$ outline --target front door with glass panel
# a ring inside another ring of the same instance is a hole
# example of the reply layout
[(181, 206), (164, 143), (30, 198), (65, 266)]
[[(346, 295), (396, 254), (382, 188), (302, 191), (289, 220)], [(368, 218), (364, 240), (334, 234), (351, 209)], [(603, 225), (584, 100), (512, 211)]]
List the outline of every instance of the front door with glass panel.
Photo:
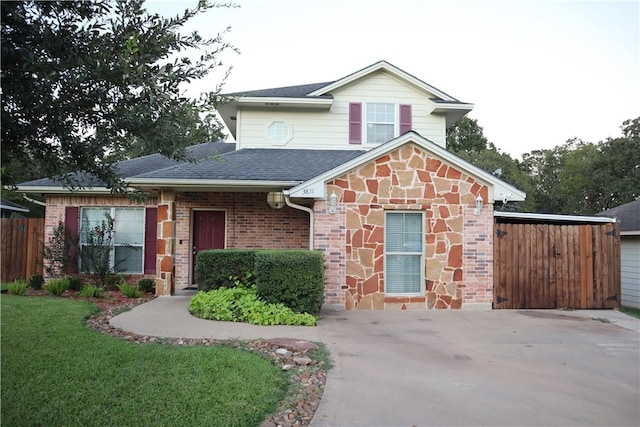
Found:
[(386, 212), (385, 231), (385, 294), (399, 296), (406, 295), (417, 295), (423, 293), (423, 250), (424, 246), (423, 217), (422, 212)]

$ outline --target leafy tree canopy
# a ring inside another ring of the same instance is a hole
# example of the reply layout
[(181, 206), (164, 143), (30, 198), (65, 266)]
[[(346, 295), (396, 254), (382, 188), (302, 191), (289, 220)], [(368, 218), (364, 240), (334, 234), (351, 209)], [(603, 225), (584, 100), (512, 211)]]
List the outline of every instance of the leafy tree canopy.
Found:
[[(205, 39), (196, 32), (184, 35), (180, 31), (187, 21), (213, 7), (229, 7), (229, 5), (213, 5), (203, 0), (179, 16), (165, 18), (144, 10), (144, 0), (111, 1), (107, 0), (86, 1), (43, 1), (1, 2), (1, 15), (2, 163), (2, 184), (9, 185), (36, 177), (47, 176), (57, 179), (72, 189), (76, 184), (65, 173), (81, 170), (103, 179), (114, 192), (125, 188), (112, 169), (112, 163), (125, 158), (154, 153), (159, 153), (174, 158), (185, 158), (186, 146), (220, 138), (220, 125), (213, 114), (213, 106), (219, 101), (220, 85), (196, 100), (185, 96), (183, 84), (200, 79), (221, 65), (219, 58), (221, 52), (234, 48), (222, 39), (228, 28), (212, 39)], [(200, 54), (195, 60), (191, 58), (194, 51)]]

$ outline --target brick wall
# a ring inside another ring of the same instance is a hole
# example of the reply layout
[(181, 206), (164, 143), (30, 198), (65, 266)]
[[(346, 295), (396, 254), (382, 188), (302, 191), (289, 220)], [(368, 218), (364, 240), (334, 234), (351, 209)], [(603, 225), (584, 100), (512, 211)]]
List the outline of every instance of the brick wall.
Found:
[(189, 192), (177, 194), (176, 206), (176, 240), (175, 269), (175, 285), (179, 288), (190, 284), (192, 264), (191, 255), (191, 246), (192, 212), (197, 209), (208, 210), (223, 210), (226, 216), (225, 247), (229, 249), (259, 248), (276, 249), (308, 249), (309, 241), (309, 214), (286, 206), (281, 209), (273, 209), (266, 202), (266, 193), (249, 192), (245, 193), (234, 193), (220, 192), (214, 193)]
[(464, 211), (463, 269), (464, 273), (464, 281), (461, 287), (462, 291), (463, 304), (492, 304), (493, 298), (493, 205), (489, 204), (484, 206), (477, 217), (473, 212), (473, 207), (465, 206)]

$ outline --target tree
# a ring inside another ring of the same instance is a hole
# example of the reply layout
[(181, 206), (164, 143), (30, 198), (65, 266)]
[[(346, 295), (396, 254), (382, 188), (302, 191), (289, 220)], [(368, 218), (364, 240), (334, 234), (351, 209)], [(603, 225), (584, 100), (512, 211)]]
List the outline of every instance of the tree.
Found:
[[(66, 173), (81, 170), (102, 179), (112, 191), (123, 191), (124, 187), (112, 168), (114, 162), (130, 156), (157, 153), (184, 160), (187, 146), (221, 137), (220, 127), (212, 109), (220, 99), (221, 84), (198, 99), (186, 98), (184, 84), (204, 77), (221, 64), (218, 58), (223, 51), (234, 48), (221, 40), (226, 31), (211, 39), (204, 39), (196, 31), (186, 36), (179, 31), (193, 17), (216, 6), (202, 0), (192, 9), (187, 9), (182, 15), (168, 18), (147, 12), (143, 7), (144, 0), (113, 1), (96, 0), (92, 1), (30, 1), (1, 3), (2, 102), (2, 183), (9, 186), (35, 174), (51, 177), (72, 188), (77, 185)], [(198, 59), (190, 59), (189, 52), (202, 52)]]
[(501, 153), (499, 149), (484, 136), (482, 127), (478, 125), (477, 120), (464, 117), (453, 126), (447, 129), (447, 149), (472, 164), (490, 173), (494, 173), (507, 182), (528, 193), (525, 202), (508, 203), (504, 206), (498, 199), (495, 203), (500, 203), (496, 208), (502, 210), (515, 210), (519, 211), (532, 209), (535, 205), (533, 198), (529, 195), (531, 185), (529, 176), (524, 171), (520, 163), (505, 153)]

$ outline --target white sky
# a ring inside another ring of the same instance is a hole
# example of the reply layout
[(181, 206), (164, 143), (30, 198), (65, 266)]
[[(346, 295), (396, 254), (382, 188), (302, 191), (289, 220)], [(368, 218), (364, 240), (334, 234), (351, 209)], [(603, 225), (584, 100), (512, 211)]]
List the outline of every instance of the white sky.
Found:
[[(478, 121), (488, 139), (513, 157), (537, 149), (554, 147), (573, 137), (594, 142), (621, 135), (622, 121), (640, 116), (640, 1), (595, 1), (367, 0), (239, 0), (235, 9), (212, 9), (192, 23), (202, 35), (213, 35), (231, 26), (225, 40), (238, 48), (242, 53), (224, 55), (224, 64), (234, 68), (224, 87), (225, 92), (259, 89), (335, 80), (383, 59), (460, 100), (476, 104), (469, 116)], [(165, 14), (175, 14), (196, 1), (147, 0), (147, 9)], [(194, 90), (213, 90), (221, 74), (214, 74), (207, 82), (194, 85)]]

